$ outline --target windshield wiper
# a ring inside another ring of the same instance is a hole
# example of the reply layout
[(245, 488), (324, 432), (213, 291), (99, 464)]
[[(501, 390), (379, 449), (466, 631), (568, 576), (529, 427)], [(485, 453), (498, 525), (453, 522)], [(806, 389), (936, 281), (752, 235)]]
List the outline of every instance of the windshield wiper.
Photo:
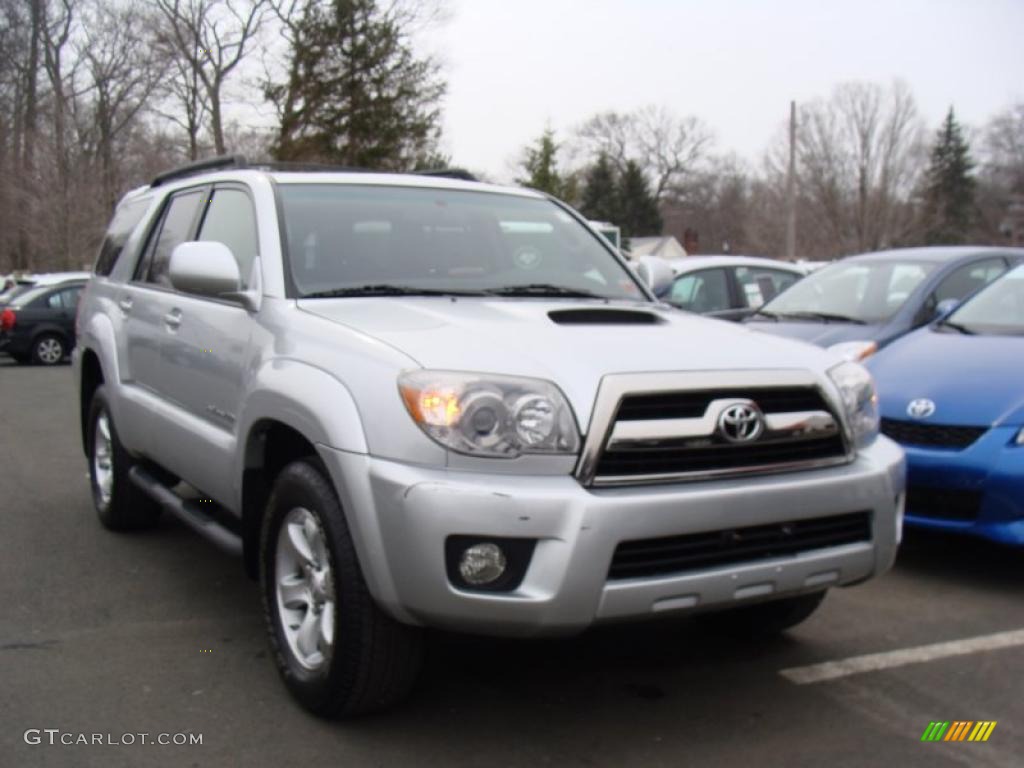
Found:
[(780, 315), (777, 313), (760, 309), (758, 309), (750, 316), (753, 317), (759, 315), (766, 317), (778, 322)]
[(822, 320), (828, 322), (842, 322), (863, 325), (867, 324), (864, 320), (839, 314), (809, 311), (792, 312), (776, 313), (776, 317), (786, 318), (807, 319), (813, 319)]
[(609, 298), (584, 290), (544, 283), (534, 283), (532, 284), (506, 286), (488, 290), (487, 294), (502, 296), (526, 296), (584, 298), (593, 298), (607, 300)]
[(327, 298), (369, 296), (485, 296), (486, 292), (478, 290), (436, 289), (390, 284), (367, 284), (313, 292), (304, 295), (300, 298)]
[(957, 323), (948, 320), (944, 320), (937, 323), (941, 327), (947, 327), (959, 332), (960, 333), (966, 335), (976, 335), (975, 331), (973, 331), (966, 327)]

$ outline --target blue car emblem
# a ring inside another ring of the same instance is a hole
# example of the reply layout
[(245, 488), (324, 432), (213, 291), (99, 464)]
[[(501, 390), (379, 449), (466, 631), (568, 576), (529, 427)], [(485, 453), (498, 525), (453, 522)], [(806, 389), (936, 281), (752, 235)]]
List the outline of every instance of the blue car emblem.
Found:
[(910, 402), (907, 407), (907, 413), (911, 418), (920, 419), (924, 419), (933, 415), (936, 409), (935, 403), (931, 400), (926, 398), (919, 398)]

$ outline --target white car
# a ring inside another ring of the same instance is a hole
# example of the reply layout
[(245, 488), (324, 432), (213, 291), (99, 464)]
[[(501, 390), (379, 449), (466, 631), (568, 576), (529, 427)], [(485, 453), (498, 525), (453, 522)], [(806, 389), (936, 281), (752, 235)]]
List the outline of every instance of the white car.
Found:
[(724, 256), (690, 256), (669, 261), (675, 276), (671, 288), (660, 298), (682, 309), (718, 318), (737, 321), (749, 315), (808, 273), (801, 265), (767, 258), (722, 255)]

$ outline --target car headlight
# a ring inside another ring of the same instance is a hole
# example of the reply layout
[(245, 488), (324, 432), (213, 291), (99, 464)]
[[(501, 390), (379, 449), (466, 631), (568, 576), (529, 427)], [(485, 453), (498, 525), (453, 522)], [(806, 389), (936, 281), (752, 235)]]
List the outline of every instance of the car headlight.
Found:
[(1016, 445), (1024, 445), (1024, 426), (1018, 432), (1014, 441)]
[(579, 451), (580, 440), (574, 417), (566, 399), (554, 384), (538, 379), (483, 374), (437, 371), (413, 371), (400, 375), (398, 385), (403, 402), (413, 419), (428, 436), (446, 448), (468, 455), (499, 458), (514, 458), (522, 454), (573, 454)]
[(877, 351), (878, 347), (877, 343), (873, 341), (851, 341), (837, 343), (828, 347), (828, 351), (832, 352), (842, 357), (843, 359), (854, 362), (859, 362), (869, 357)]
[(859, 449), (873, 442), (879, 432), (878, 400), (873, 380), (869, 372), (860, 363), (844, 362), (830, 369), (828, 375), (840, 392), (847, 418), (852, 430), (854, 441)]

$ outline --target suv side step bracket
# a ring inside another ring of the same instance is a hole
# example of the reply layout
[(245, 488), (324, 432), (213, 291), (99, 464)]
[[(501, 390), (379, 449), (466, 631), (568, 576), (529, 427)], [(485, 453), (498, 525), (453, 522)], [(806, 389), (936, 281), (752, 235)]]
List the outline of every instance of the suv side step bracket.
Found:
[(162, 484), (150, 472), (137, 464), (128, 471), (131, 482), (158, 503), (165, 512), (173, 515), (193, 530), (229, 554), (241, 557), (243, 549), (242, 538), (212, 518), (196, 501), (184, 499)]

